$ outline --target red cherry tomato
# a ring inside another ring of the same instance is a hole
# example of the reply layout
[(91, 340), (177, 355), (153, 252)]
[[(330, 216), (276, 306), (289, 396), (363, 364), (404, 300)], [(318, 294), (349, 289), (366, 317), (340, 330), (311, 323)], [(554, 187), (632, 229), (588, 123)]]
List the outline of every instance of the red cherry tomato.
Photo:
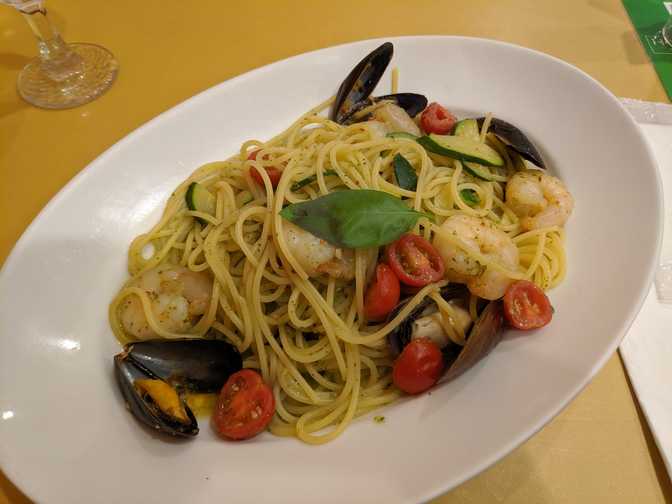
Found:
[[(271, 166), (269, 167), (264, 167), (265, 170), (269, 178), (273, 188), (276, 188), (279, 182), (282, 172), (276, 167)], [(263, 179), (261, 175), (255, 167), (250, 167), (250, 174), (251, 176), (259, 186), (264, 187)], [(256, 160), (257, 155), (260, 150), (255, 150), (248, 155), (248, 160)], [(266, 157), (264, 155), (264, 160)]]
[(438, 346), (428, 338), (412, 339), (394, 363), (393, 372), (393, 381), (396, 387), (409, 394), (417, 394), (426, 391), (436, 383), (444, 370), (444, 363), (442, 354)]
[(396, 241), (389, 245), (386, 252), (388, 263), (400, 281), (408, 286), (421, 287), (441, 279), (446, 271), (442, 258), (433, 246), (421, 236), (409, 233), (404, 235)]
[(400, 287), (399, 280), (388, 265), (384, 264), (378, 264), (376, 270), (376, 278), (369, 286), (366, 293), (364, 303), (365, 312), (367, 317), (372, 320), (379, 320), (384, 319), (387, 315), (398, 303), (400, 296)]
[(264, 430), (273, 417), (275, 410), (275, 402), (273, 394), (269, 386), (264, 383), (261, 376), (256, 371), (249, 369), (243, 369), (230, 376), (222, 389), (213, 414), (213, 422), (218, 433), (223, 437), (234, 440), (240, 440), (250, 438)]
[(457, 121), (457, 118), (441, 105), (433, 101), (422, 113), (420, 121), (422, 129), (427, 133), (446, 134), (453, 130), (452, 129)]
[(540, 288), (535, 284), (529, 281), (521, 280), (513, 283), (508, 287), (503, 298), (504, 304), (504, 314), (510, 325), (517, 329), (528, 330), (543, 327), (551, 321), (553, 313), (553, 309), (548, 298)]

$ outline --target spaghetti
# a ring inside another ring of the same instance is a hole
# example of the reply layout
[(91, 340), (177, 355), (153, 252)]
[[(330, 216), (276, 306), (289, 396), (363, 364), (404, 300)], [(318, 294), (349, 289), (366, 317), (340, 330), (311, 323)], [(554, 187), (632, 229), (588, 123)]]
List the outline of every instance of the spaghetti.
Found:
[[(413, 139), (382, 136), (369, 121), (340, 126), (319, 114), (332, 103), (330, 99), (304, 114), (285, 131), (265, 143), (254, 140), (243, 143), (238, 154), (225, 161), (210, 163), (198, 168), (173, 192), (157, 225), (133, 241), (127, 254), (130, 278), (109, 306), (110, 324), (121, 343), (134, 339), (122, 315), (129, 303), (137, 303), (146, 321), (146, 333), (158, 338), (221, 337), (235, 345), (244, 357), (244, 367), (256, 368), (273, 388), (277, 412), (269, 428), (274, 435), (295, 436), (311, 445), (334, 440), (354, 418), (396, 400), (402, 393), (392, 384), (392, 359), (387, 350), (386, 336), (429, 295), (450, 320), (453, 308), (438, 293), (449, 281), (443, 280), (420, 289), (390, 320), (375, 324), (367, 321), (364, 312), (364, 292), (377, 261), (378, 250), (337, 251), (336, 256), (352, 265), (351, 278), (311, 274), (286, 240), (290, 224), (279, 215), (284, 205), (311, 200), (341, 189), (374, 189), (404, 199), (415, 210), (434, 216), (434, 221), (421, 217), (413, 231), (429, 240), (442, 232), (441, 224), (453, 215), (466, 215), (484, 219), (511, 238), (519, 252), (519, 267), (514, 269), (466, 245), (459, 237), (447, 235), (449, 240), (485, 268), (499, 272), (511, 279), (529, 279), (545, 290), (556, 286), (565, 275), (564, 231), (556, 226), (524, 231), (515, 212), (505, 202), (506, 183), (520, 167), (488, 129), (489, 117), (481, 129), (481, 140), (500, 152), (506, 163), (500, 168), (487, 168), (492, 176), (488, 182), (469, 173), (460, 161), (429, 153)], [(177, 330), (163, 322), (154, 305), (163, 298), (141, 287), (142, 278), (163, 265), (177, 265), (190, 272), (209, 276), (207, 303), (187, 327)], [(393, 160), (399, 153), (417, 169), (417, 189), (403, 189), (396, 183)], [(185, 193), (194, 181), (213, 195), (213, 212), (190, 210), (185, 201)], [(466, 334), (455, 327), (445, 327), (447, 335), (457, 344), (464, 344)], [(271, 167), (282, 167), (282, 175), (276, 188), (270, 177)], [(476, 296), (468, 303), (472, 318), (476, 317)], [(263, 185), (251, 178), (255, 169)], [(472, 196), (469, 203), (464, 196), (465, 190)]]

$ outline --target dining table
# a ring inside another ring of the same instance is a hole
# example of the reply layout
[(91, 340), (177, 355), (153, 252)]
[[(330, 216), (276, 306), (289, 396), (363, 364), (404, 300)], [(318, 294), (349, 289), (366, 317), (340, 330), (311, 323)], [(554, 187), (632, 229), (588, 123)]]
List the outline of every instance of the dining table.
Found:
[[(61, 111), (38, 109), (21, 100), (15, 87), (20, 69), (37, 54), (36, 40), (17, 10), (0, 4), (0, 266), (5, 261), (18, 239), (49, 200), (101, 153), (146, 122), (201, 91), (263, 65), (309, 51), (364, 39), (413, 35), (455, 35), (493, 39), (527, 47), (564, 60), (592, 76), (617, 96), (657, 102), (669, 101), (620, 0), (440, 0), (332, 1), (248, 0), (244, 2), (201, 0), (194, 2), (171, 0), (47, 0), (45, 6), (65, 41), (98, 43), (113, 52), (119, 63), (119, 75), (110, 90), (90, 104)], [(437, 504), (478, 503), (672, 503), (672, 484), (618, 353), (614, 354), (584, 390), (550, 423), (494, 465), (433, 501)], [(11, 481), (0, 469), (0, 504), (26, 504), (29, 500), (31, 480)]]

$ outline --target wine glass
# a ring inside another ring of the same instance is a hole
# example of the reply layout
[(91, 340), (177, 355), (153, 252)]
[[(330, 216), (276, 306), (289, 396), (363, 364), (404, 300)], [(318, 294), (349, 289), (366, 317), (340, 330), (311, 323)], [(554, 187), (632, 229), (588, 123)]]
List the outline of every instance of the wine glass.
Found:
[(12, 5), (21, 13), (37, 38), (39, 51), (39, 56), (30, 61), (22, 70), (18, 78), (17, 88), (20, 96), (29, 103), (38, 107), (50, 109), (62, 109), (74, 107), (90, 102), (105, 92), (113, 83), (118, 71), (118, 63), (112, 54), (106, 49), (95, 44), (81, 43), (66, 44), (50, 21), (42, 0), (0, 0), (0, 4)]

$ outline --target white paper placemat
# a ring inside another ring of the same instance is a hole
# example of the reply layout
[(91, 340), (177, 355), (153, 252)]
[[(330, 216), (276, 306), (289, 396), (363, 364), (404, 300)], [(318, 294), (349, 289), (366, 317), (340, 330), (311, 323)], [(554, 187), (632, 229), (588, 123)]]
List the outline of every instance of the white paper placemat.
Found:
[(653, 285), (638, 316), (620, 346), (620, 351), (629, 376), (668, 471), (672, 477), (672, 202), (672, 136), (672, 106), (631, 100), (623, 100), (624, 104), (639, 123), (656, 156), (665, 194), (664, 234), (660, 259), (661, 266), (655, 276), (658, 289)]

